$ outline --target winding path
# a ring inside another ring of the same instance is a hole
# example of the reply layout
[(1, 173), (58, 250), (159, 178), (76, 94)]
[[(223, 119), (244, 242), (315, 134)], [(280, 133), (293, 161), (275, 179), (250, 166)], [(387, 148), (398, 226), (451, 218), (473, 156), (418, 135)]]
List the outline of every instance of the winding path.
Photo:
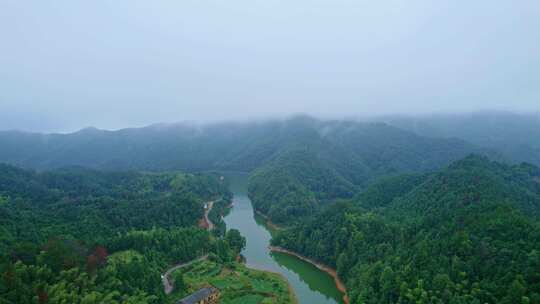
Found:
[(162, 280), (164, 287), (165, 292), (166, 294), (170, 294), (173, 290), (174, 288), (173, 283), (170, 277), (171, 273), (178, 269), (189, 266), (197, 262), (204, 260), (208, 258), (208, 254), (198, 258), (185, 263), (178, 264), (167, 270), (162, 276)]
[[(176, 270), (185, 267), (189, 266), (197, 262), (204, 260), (208, 258), (208, 254), (204, 255), (191, 261), (175, 265), (168, 269), (161, 277), (164, 288), (165, 294), (170, 294), (174, 289), (173, 281), (169, 276)], [(204, 219), (207, 224), (207, 230), (212, 230), (216, 226), (209, 220), (208, 215), (212, 209), (215, 201), (211, 201), (206, 203), (207, 207), (204, 213)]]
[(209, 213), (212, 209), (215, 201), (211, 201), (206, 203), (207, 205), (207, 207), (204, 213), (204, 218), (207, 224), (207, 230), (211, 231), (212, 230), (213, 230), (215, 225), (209, 220), (208, 215)]

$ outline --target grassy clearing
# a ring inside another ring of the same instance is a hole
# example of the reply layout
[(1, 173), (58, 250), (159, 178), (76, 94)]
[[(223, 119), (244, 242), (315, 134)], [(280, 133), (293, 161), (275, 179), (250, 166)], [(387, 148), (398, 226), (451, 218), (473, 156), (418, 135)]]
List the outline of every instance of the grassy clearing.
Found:
[(182, 292), (178, 291), (173, 292), (169, 298), (171, 303), (205, 286), (211, 285), (221, 290), (220, 303), (225, 304), (265, 304), (269, 303), (282, 304), (297, 303), (286, 281), (278, 274), (250, 269), (242, 264), (236, 263), (226, 266), (209, 260), (196, 263), (188, 267), (176, 271), (183, 274), (184, 280), (188, 289)]

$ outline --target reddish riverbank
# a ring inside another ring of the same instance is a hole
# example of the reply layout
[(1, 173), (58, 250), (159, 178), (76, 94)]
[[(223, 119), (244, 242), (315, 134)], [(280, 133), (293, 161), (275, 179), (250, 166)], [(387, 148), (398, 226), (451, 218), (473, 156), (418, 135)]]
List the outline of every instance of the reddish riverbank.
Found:
[(255, 210), (255, 213), (259, 215), (265, 219), (266, 221), (267, 226), (277, 231), (282, 230), (285, 228), (279, 226), (275, 224), (270, 220), (268, 216), (261, 212), (257, 210)]
[(274, 252), (278, 252), (283, 253), (294, 256), (300, 259), (312, 264), (321, 270), (327, 273), (334, 278), (335, 283), (338, 290), (344, 293), (343, 300), (345, 304), (349, 304), (349, 301), (345, 284), (341, 281), (337, 274), (336, 270), (333, 269), (325, 265), (316, 262), (311, 259), (281, 247), (273, 246), (269, 246), (269, 249)]
[(206, 203), (205, 204), (205, 209), (203, 218), (199, 220), (199, 222), (198, 226), (201, 228), (203, 228), (209, 231), (213, 230), (215, 225), (209, 220), (208, 215), (209, 213), (212, 209), (215, 201), (210, 201)]

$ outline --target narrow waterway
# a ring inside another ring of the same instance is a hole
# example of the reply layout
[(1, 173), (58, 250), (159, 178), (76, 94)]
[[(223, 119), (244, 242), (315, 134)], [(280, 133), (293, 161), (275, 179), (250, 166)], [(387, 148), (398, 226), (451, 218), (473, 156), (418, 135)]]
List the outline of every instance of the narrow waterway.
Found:
[(266, 226), (264, 219), (255, 215), (251, 202), (247, 196), (247, 176), (238, 174), (228, 176), (234, 196), (233, 201), (234, 206), (230, 213), (224, 219), (228, 228), (238, 229), (247, 240), (246, 249), (241, 253), (245, 256), (247, 265), (254, 268), (276, 272), (281, 274), (287, 279), (294, 290), (296, 296), (301, 304), (311, 304), (342, 303), (342, 295), (335, 285), (334, 279), (329, 275), (311, 264), (292, 256), (280, 253), (271, 252), (267, 249), (271, 238), (270, 228)]

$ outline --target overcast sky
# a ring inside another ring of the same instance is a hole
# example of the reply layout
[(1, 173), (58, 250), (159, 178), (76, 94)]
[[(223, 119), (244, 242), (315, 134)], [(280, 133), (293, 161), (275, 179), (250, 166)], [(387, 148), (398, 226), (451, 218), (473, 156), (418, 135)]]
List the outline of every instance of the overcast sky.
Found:
[(136, 1), (132, 0), (86, 1), (0, 0), (0, 129), (16, 129), (46, 131), (70, 131), (87, 126), (112, 129), (161, 122), (230, 120), (281, 116), (297, 112), (334, 117), (469, 111), (483, 109), (540, 111), (540, 0), (413, 1), (307, 0)]

